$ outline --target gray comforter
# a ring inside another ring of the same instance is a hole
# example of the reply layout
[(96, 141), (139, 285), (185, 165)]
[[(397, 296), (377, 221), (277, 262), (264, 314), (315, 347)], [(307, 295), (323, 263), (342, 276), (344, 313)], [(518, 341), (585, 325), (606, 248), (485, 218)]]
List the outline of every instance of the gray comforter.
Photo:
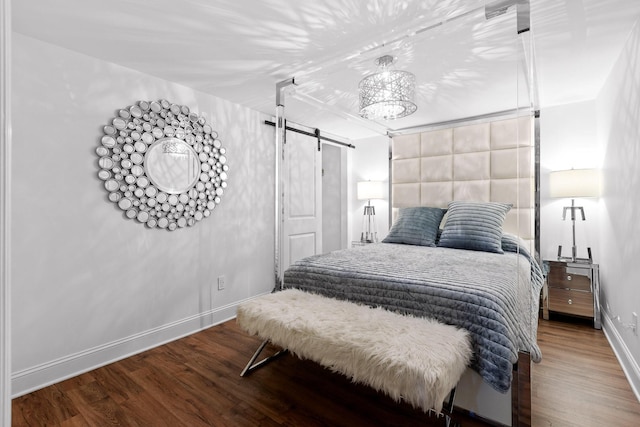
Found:
[(524, 252), (498, 254), (464, 250), (381, 243), (304, 258), (293, 265), (284, 273), (284, 288), (297, 288), (330, 297), (348, 300), (416, 316), (434, 318), (444, 323), (466, 328), (471, 334), (474, 356), (471, 367), (498, 391), (505, 392), (510, 388), (513, 364), (517, 361), (517, 354), (520, 350), (529, 352), (536, 363), (542, 358), (536, 342), (539, 296), (543, 281), (539, 266)]

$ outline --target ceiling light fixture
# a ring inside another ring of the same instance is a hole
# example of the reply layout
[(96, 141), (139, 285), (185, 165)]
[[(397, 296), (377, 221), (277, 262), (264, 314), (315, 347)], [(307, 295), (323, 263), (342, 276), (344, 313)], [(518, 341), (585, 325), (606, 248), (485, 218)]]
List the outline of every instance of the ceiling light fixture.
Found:
[(378, 72), (366, 76), (359, 84), (360, 115), (367, 119), (373, 119), (391, 120), (404, 117), (414, 113), (417, 109), (414, 99), (415, 93), (415, 77), (411, 72), (389, 69), (394, 62), (395, 58), (389, 54), (376, 59), (375, 63), (379, 67)]

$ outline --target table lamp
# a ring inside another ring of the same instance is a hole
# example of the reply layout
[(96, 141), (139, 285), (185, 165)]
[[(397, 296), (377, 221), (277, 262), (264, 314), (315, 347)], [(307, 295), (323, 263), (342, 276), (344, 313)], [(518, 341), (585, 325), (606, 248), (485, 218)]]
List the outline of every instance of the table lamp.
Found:
[(368, 200), (368, 204), (364, 206), (362, 231), (360, 239), (362, 243), (373, 243), (378, 241), (377, 234), (377, 229), (375, 221), (375, 207), (371, 203), (371, 199), (384, 199), (384, 187), (383, 182), (377, 181), (363, 181), (357, 183), (357, 196), (359, 200)]

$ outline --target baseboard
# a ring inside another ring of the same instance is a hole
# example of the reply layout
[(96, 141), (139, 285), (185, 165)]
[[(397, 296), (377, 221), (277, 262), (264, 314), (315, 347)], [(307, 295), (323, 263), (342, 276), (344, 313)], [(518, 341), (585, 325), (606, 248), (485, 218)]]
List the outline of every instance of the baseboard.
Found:
[(611, 346), (620, 364), (637, 399), (640, 401), (640, 368), (637, 362), (626, 345), (622, 337), (617, 330), (613, 321), (605, 311), (602, 312), (603, 326), (603, 331)]
[(12, 398), (18, 397), (89, 371), (175, 340), (224, 322), (235, 317), (238, 305), (246, 300), (242, 300), (231, 304), (211, 310), (137, 334), (42, 364), (13, 373), (11, 378)]

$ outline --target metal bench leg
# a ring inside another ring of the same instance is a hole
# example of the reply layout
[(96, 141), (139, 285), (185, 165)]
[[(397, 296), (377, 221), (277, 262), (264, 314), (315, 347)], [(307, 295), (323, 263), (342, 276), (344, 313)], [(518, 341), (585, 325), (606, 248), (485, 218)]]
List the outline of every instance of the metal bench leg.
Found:
[(451, 414), (453, 413), (454, 407), (454, 403), (456, 391), (456, 387), (455, 387), (451, 390), (448, 401), (446, 406), (447, 414), (445, 414), (445, 421), (446, 427), (455, 427), (459, 426), (459, 424), (451, 419)]
[(251, 358), (248, 363), (242, 371), (240, 375), (242, 377), (252, 372), (265, 364), (286, 353), (287, 351), (286, 349), (282, 349), (271, 356), (265, 358), (259, 362), (254, 363), (257, 358), (267, 345), (269, 341), (265, 340), (259, 347)]

